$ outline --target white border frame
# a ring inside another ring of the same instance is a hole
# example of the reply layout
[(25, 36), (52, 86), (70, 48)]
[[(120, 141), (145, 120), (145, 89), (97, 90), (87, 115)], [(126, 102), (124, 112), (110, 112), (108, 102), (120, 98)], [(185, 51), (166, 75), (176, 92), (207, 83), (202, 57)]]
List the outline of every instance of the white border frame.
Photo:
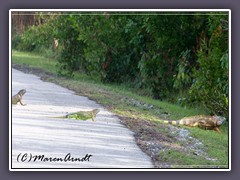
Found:
[[(231, 171), (231, 10), (229, 9), (10, 9), (9, 12), (9, 170), (12, 171)], [(12, 88), (12, 61), (11, 32), (11, 26), (12, 20), (11, 15), (12, 11), (25, 12), (39, 11), (47, 12), (45, 11), (54, 12), (70, 12), (74, 11), (79, 12), (88, 12), (86, 11), (97, 12), (134, 12), (184, 12), (182, 11), (189, 12), (218, 12), (220, 11), (229, 13), (229, 137), (228, 149), (229, 157), (229, 169), (157, 169), (159, 168), (153, 169), (142, 169), (144, 168), (138, 169), (117, 169), (119, 168), (113, 169), (90, 169), (92, 168), (86, 169), (45, 169), (47, 168), (39, 169), (27, 169), (29, 168), (22, 169), (12, 168), (12, 146), (11, 142), (12, 138), (12, 125), (11, 121), (12, 117), (12, 106), (11, 102)]]

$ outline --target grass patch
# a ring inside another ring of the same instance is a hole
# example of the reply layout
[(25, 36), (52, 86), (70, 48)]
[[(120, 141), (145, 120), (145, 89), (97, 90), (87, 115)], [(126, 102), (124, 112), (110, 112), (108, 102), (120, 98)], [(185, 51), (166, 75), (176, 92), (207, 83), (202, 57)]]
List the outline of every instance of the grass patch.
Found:
[(179, 119), (188, 116), (196, 115), (205, 113), (203, 110), (195, 108), (188, 108), (162, 101), (152, 99), (152, 98), (140, 95), (135, 91), (127, 86), (123, 85), (103, 84), (96, 78), (94, 79), (84, 74), (78, 73), (76, 71), (74, 78), (66, 78), (57, 76), (57, 61), (53, 59), (48, 59), (36, 54), (21, 52), (12, 50), (12, 63), (20, 65), (26, 68), (36, 68), (40, 69), (44, 72), (49, 72), (53, 74), (53, 76), (46, 76), (44, 79), (70, 89), (76, 92), (76, 94), (86, 96), (104, 106), (109, 110), (118, 115), (124, 124), (135, 133), (136, 141), (143, 151), (144, 151), (152, 157), (157, 168), (162, 166), (158, 164), (166, 164), (172, 167), (183, 168), (187, 166), (191, 168), (201, 167), (222, 167), (227, 168), (228, 164), (228, 124), (226, 124), (220, 128), (222, 135), (220, 135), (214, 131), (209, 131), (196, 128), (181, 127), (182, 129), (186, 129), (190, 132), (190, 136), (197, 139), (203, 143), (204, 150), (209, 158), (205, 158), (201, 156), (196, 155), (190, 151), (186, 150), (190, 142), (180, 142), (172, 132), (171, 125), (164, 125), (158, 122), (159, 119)]
[(56, 74), (57, 73), (57, 69), (56, 64), (57, 66), (57, 61), (53, 59), (46, 58), (37, 54), (25, 52), (15, 51), (17, 50), (12, 50), (12, 63), (14, 64), (27, 65), (30, 67), (38, 68), (43, 69), (46, 71)]
[(228, 140), (228, 123), (224, 124), (226, 125), (221, 126), (220, 130), (221, 128), (222, 135), (220, 135), (217, 133), (212, 133), (212, 131), (205, 131), (205, 133), (202, 132), (201, 129), (195, 128), (191, 130), (192, 134), (192, 136), (198, 138), (202, 139), (203, 142), (206, 148), (206, 152), (208, 153), (209, 157), (216, 158), (219, 160), (215, 162), (212, 163), (216, 165), (222, 165), (220, 166), (227, 165), (228, 163), (228, 153), (229, 155), (228, 148), (229, 145)]

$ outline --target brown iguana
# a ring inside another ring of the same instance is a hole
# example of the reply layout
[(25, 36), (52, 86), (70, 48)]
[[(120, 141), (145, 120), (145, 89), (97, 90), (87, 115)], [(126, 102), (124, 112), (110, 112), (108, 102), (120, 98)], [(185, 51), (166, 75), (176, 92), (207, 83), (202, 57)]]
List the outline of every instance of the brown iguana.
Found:
[(15, 105), (16, 105), (19, 101), (21, 105), (25, 106), (27, 104), (23, 104), (22, 99), (23, 95), (27, 92), (25, 91), (27, 90), (23, 89), (19, 91), (16, 95), (12, 96), (12, 104)]
[(77, 120), (85, 120), (92, 119), (92, 121), (95, 121), (94, 117), (95, 118), (97, 113), (101, 111), (98, 109), (94, 109), (90, 111), (79, 111), (71, 113), (69, 113), (63, 116), (51, 117), (54, 118), (73, 118)]
[(215, 130), (220, 134), (221, 134), (221, 131), (219, 129), (220, 126), (224, 123), (226, 119), (224, 117), (218, 116), (211, 116), (203, 115), (199, 115), (197, 116), (185, 117), (179, 120), (174, 121), (168, 120), (161, 120), (162, 123), (168, 124), (179, 125), (183, 125), (193, 127), (197, 127), (195, 126), (202, 128), (202, 129)]

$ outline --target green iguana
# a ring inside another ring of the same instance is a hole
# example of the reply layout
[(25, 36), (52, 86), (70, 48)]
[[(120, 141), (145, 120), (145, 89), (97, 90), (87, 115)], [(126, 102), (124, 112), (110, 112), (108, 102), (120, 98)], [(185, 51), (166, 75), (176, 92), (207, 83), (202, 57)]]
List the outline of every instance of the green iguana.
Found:
[(23, 95), (27, 92), (25, 91), (27, 90), (23, 89), (19, 91), (16, 95), (12, 96), (12, 104), (15, 105), (16, 105), (19, 101), (21, 105), (25, 106), (27, 104), (23, 104), (22, 99)]
[(79, 111), (71, 113), (69, 113), (63, 116), (51, 117), (54, 118), (73, 118), (77, 120), (85, 120), (92, 119), (92, 121), (95, 121), (94, 117), (95, 118), (97, 113), (101, 111), (98, 109), (94, 109), (90, 111)]
[(174, 121), (168, 120), (159, 120), (163, 123), (168, 124), (179, 125), (183, 125), (192, 127), (196, 127), (196, 126), (206, 130), (216, 130), (220, 135), (221, 133), (221, 131), (219, 129), (220, 126), (224, 123), (226, 119), (224, 117), (218, 116), (211, 116), (203, 115), (199, 115), (197, 116), (185, 117), (179, 120)]

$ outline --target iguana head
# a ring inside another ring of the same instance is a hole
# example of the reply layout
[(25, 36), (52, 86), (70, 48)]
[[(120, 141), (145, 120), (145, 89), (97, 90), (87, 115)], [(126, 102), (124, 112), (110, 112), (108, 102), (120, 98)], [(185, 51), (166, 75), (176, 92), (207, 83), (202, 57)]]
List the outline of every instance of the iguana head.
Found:
[(22, 89), (17, 93), (22, 96), (26, 93), (26, 89)]
[(221, 116), (214, 116), (215, 121), (216, 119), (216, 124), (217, 126), (221, 126), (226, 120), (226, 118)]
[(98, 109), (93, 109), (93, 112), (97, 114), (97, 113), (101, 111)]

